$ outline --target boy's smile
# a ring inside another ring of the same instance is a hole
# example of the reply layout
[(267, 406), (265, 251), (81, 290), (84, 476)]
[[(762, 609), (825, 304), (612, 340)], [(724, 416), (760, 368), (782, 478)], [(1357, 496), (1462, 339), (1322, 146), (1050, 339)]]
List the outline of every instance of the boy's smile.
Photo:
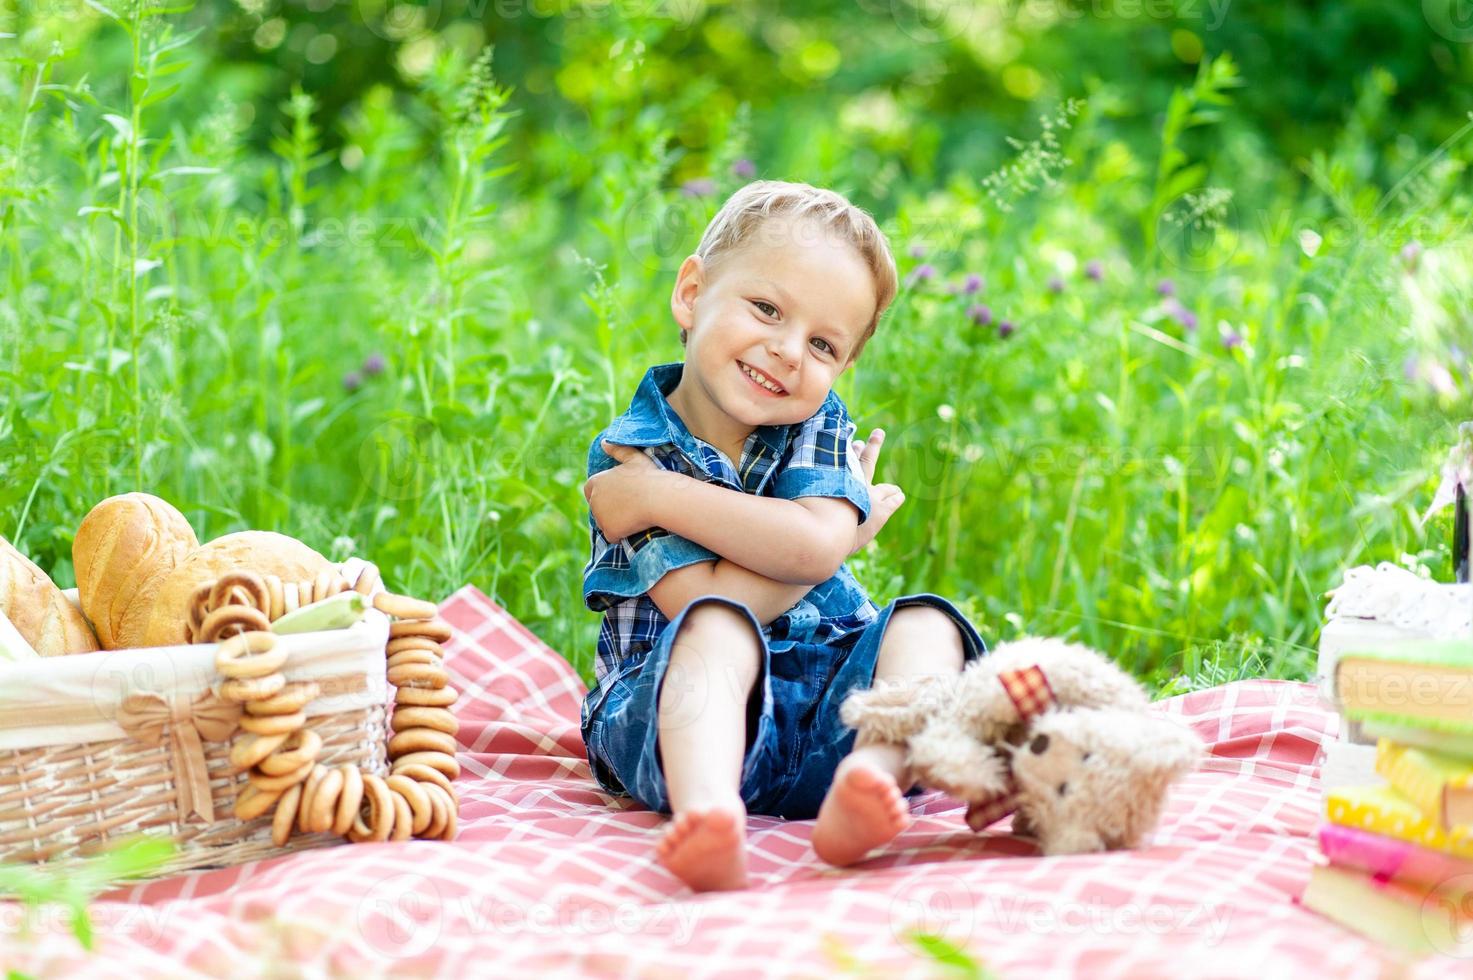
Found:
[(822, 405), (876, 312), (875, 284), (856, 248), (814, 223), (775, 218), (764, 224), (752, 241), (708, 264), (693, 254), (682, 264), (672, 297), (672, 313), (687, 333), (685, 363), (680, 382), (667, 399), (693, 435), (724, 451), (739, 466), (741, 447), (756, 426), (793, 424), (811, 417)]
[(783, 397), (788, 394), (785, 388), (776, 382), (768, 375), (738, 360), (738, 365), (752, 382), (763, 391), (776, 397)]

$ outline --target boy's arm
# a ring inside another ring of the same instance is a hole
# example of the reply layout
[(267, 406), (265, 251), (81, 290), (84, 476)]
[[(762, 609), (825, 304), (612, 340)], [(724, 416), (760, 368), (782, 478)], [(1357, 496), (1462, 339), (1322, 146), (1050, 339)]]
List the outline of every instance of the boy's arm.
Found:
[[(645, 587), (651, 599), (667, 618), (672, 619), (701, 595), (716, 594), (744, 602), (764, 628), (807, 595), (810, 586), (773, 580), (725, 558), (690, 562), (687, 557), (688, 563), (678, 568), (654, 573), (660, 576)], [(904, 496), (899, 487), (883, 484), (875, 486), (874, 507), (867, 522), (856, 531), (856, 546), (868, 542), (903, 502)], [(867, 482), (871, 482), (884, 434), (873, 435), (861, 458), (861, 467)], [(853, 504), (839, 499), (801, 497), (802, 504), (816, 503), (829, 510), (845, 512), (855, 509)], [(714, 550), (687, 540), (686, 547), (709, 551)], [(681, 540), (668, 535), (662, 541)]]
[(811, 585), (775, 581), (723, 558), (714, 562), (708, 561), (700, 562), (667, 572), (648, 590), (650, 598), (668, 619), (673, 619), (697, 597), (713, 594), (735, 599), (746, 604), (764, 628), (793, 606), (811, 590)]
[(623, 538), (650, 527), (661, 528), (767, 577), (792, 584), (816, 585), (831, 577), (856, 546), (861, 510), (851, 497), (832, 499), (819, 492), (827, 488), (800, 482), (796, 489), (815, 493), (790, 493), (777, 497), (758, 497), (664, 468), (639, 449), (603, 442), (603, 457), (616, 465), (603, 467), (595, 457), (583, 490), (596, 523), (609, 539)]
[(833, 576), (854, 549), (858, 523), (858, 509), (845, 499), (813, 496), (793, 500), (757, 496), (670, 471), (665, 492), (650, 497), (646, 515), (653, 524), (702, 545), (757, 576), (783, 584), (814, 586)]

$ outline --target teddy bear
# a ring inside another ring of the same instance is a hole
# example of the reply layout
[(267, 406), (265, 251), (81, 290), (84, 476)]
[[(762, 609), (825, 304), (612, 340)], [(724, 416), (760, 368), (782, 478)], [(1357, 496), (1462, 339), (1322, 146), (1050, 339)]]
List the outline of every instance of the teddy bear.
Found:
[(1136, 847), (1154, 827), (1171, 781), (1196, 767), (1204, 750), (1200, 739), (1180, 725), (1150, 713), (1144, 688), (1105, 656), (1085, 646), (1051, 638), (1026, 638), (1000, 645), (951, 679), (930, 675), (881, 680), (871, 689), (852, 692), (841, 707), (841, 719), (866, 739), (905, 747), (910, 779), (968, 803), (967, 824), (978, 832), (1013, 812), (1013, 833), (1036, 838), (1044, 855), (1080, 853)]

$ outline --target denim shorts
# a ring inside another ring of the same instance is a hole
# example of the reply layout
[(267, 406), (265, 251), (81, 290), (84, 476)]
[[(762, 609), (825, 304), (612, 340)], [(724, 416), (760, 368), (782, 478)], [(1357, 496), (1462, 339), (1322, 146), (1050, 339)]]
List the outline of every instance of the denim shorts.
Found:
[(747, 708), (747, 744), (740, 775), (740, 794), (749, 812), (800, 820), (815, 817), (842, 758), (850, 752), (857, 734), (842, 723), (838, 709), (851, 691), (871, 687), (884, 632), (895, 609), (911, 605), (932, 605), (952, 617), (961, 633), (967, 662), (988, 652), (972, 623), (949, 601), (932, 593), (899, 596), (883, 608), (872, 623), (829, 644), (768, 638), (745, 603), (712, 594), (696, 599), (672, 620), (643, 659), (625, 669), (590, 713), (583, 734), (593, 775), (600, 786), (614, 795), (629, 796), (655, 812), (671, 812), (657, 743), (657, 706), (675, 635), (691, 609), (704, 602), (718, 602), (738, 610), (762, 639), (762, 662)]

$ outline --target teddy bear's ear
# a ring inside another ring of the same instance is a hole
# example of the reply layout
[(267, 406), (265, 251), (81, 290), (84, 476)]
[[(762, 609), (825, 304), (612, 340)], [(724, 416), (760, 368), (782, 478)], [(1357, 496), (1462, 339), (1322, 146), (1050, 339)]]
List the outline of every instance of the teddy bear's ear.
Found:
[(852, 692), (841, 705), (840, 718), (846, 726), (887, 744), (902, 744), (921, 730), (928, 718), (935, 714), (940, 704), (943, 689), (936, 678), (930, 675), (903, 679), (880, 679), (872, 688)]
[(1172, 777), (1192, 771), (1199, 765), (1205, 748), (1201, 740), (1195, 733), (1181, 725), (1163, 717), (1152, 717), (1154, 735), (1149, 755), (1157, 771)]
[(1113, 847), (1136, 847), (1145, 839), (1156, 825), (1170, 785), (1178, 777), (1196, 768), (1203, 753), (1203, 745), (1196, 735), (1178, 723), (1155, 715), (1133, 715), (1116, 729), (1129, 743), (1130, 752), (1124, 763), (1130, 789), (1130, 801), (1117, 813), (1118, 825), (1111, 828)]
[(1154, 715), (1142, 715), (1131, 713), (1120, 717), (1112, 727), (1112, 741), (1117, 741), (1127, 750), (1133, 768), (1142, 773), (1167, 781), (1196, 767), (1203, 753), (1203, 745), (1196, 735), (1179, 724)]

